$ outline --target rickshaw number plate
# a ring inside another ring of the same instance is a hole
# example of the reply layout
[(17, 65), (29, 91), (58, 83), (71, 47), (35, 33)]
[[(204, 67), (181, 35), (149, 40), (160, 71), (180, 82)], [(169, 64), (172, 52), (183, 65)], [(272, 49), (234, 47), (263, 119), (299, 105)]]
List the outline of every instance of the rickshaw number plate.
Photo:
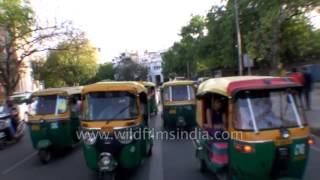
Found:
[(105, 126), (100, 129), (104, 132), (112, 132), (113, 131), (113, 127), (109, 126)]
[(275, 141), (275, 145), (278, 146), (280, 146), (292, 144), (292, 140), (290, 139), (276, 139)]
[(32, 125), (31, 128), (33, 131), (37, 131), (40, 130), (40, 126), (38, 125)]
[(176, 109), (170, 109), (169, 113), (172, 114), (176, 114)]
[(58, 123), (57, 122), (53, 122), (52, 124), (51, 122), (51, 129), (57, 129), (58, 127)]

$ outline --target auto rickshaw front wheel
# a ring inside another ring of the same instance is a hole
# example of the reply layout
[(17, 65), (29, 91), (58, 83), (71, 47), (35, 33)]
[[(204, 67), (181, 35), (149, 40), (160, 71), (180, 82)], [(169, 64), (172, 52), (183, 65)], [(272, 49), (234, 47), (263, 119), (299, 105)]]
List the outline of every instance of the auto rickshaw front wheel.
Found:
[(200, 172), (205, 173), (207, 170), (207, 166), (205, 160), (204, 160), (200, 158), (199, 160), (200, 162)]
[(45, 149), (40, 149), (42, 150), (39, 150), (38, 154), (40, 161), (42, 164), (46, 164), (50, 161), (51, 157), (51, 152), (49, 150)]
[(100, 172), (98, 174), (98, 179), (101, 180), (116, 180), (116, 173), (114, 172), (110, 173)]

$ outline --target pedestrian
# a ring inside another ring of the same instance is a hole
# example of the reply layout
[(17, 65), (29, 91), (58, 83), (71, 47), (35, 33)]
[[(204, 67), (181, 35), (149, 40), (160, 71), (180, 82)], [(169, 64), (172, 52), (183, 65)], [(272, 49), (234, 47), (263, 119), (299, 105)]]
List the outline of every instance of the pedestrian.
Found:
[(279, 63), (278, 68), (278, 75), (281, 77), (285, 77), (287, 75), (287, 71), (284, 67), (283, 63)]
[(312, 90), (312, 86), (313, 82), (311, 74), (308, 72), (307, 68), (304, 67), (303, 69), (304, 81), (304, 90), (303, 88), (304, 99), (306, 104), (307, 110), (311, 110), (311, 99), (310, 94)]
[(291, 73), (287, 76), (291, 78), (293, 82), (298, 83), (296, 84), (304, 85), (304, 75), (300, 72), (298, 72), (297, 68), (292, 68)]

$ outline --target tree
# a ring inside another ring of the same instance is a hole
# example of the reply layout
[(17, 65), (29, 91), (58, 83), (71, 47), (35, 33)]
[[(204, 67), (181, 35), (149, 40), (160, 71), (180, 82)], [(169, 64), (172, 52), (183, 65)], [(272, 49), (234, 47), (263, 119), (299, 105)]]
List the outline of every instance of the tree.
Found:
[(35, 18), (34, 13), (28, 1), (20, 0), (2, 0), (0, 3), (0, 83), (4, 88), (6, 96), (10, 96), (15, 89), (20, 79), (20, 75), (24, 70), (26, 63), (26, 59), (29, 58), (36, 53), (49, 50), (57, 39), (66, 38), (72, 28), (66, 28), (71, 24), (67, 23), (62, 23), (59, 25), (48, 26), (50, 25), (43, 26), (38, 23)]
[(143, 66), (135, 62), (129, 57), (124, 57), (126, 58), (123, 58), (121, 63), (116, 67), (116, 75), (115, 73), (116, 80), (125, 81), (134, 81), (147, 80), (148, 72), (148, 67)]
[(176, 42), (163, 56), (163, 72), (166, 77), (168, 77), (170, 73), (176, 73), (177, 75), (186, 76), (188, 79), (195, 75), (197, 67), (197, 62), (196, 64), (197, 57), (197, 53), (199, 45), (200, 40), (204, 37), (205, 31), (205, 21), (204, 17), (197, 15), (192, 17), (188, 25), (182, 27), (180, 34), (181, 38), (180, 42)]
[(106, 63), (99, 65), (96, 75), (91, 79), (87, 82), (92, 83), (93, 83), (104, 80), (114, 80), (115, 72), (115, 70), (112, 63)]
[(52, 87), (69, 86), (80, 85), (86, 83), (89, 79), (94, 77), (96, 73), (97, 67), (97, 58), (96, 49), (92, 46), (87, 38), (83, 37), (78, 37), (70, 41), (65, 41), (58, 44), (57, 49), (59, 50), (50, 50), (47, 58), (42, 67), (37, 70), (41, 69), (43, 70), (37, 73), (40, 74), (40, 80), (44, 81), (46, 87)]
[[(307, 16), (309, 12), (319, 6), (319, 0), (311, 0), (307, 1), (303, 0), (290, 1), (268, 0), (238, 0), (239, 10), (239, 22), (242, 34), (243, 53), (248, 55), (253, 59), (257, 67), (276, 68), (280, 61), (285, 64), (291, 64), (298, 61), (306, 61), (310, 58), (314, 59), (319, 58), (319, 42), (316, 37), (319, 37), (319, 30), (313, 29)], [(163, 73), (167, 76), (172, 73), (189, 76), (187, 72), (195, 72), (210, 71), (217, 68), (232, 68), (236, 69), (237, 64), (237, 47), (236, 30), (234, 20), (234, 1), (226, 1), (226, 5), (213, 6), (205, 17), (193, 16), (188, 24), (181, 29), (181, 40), (175, 43), (163, 56)]]

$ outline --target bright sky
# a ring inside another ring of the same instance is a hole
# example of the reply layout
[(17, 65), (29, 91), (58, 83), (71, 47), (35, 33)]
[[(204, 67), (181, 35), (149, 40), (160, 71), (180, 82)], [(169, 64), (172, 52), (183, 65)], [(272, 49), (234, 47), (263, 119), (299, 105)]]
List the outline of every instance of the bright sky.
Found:
[(101, 48), (100, 57), (101, 61), (109, 61), (123, 51), (139, 51), (140, 53), (145, 50), (154, 51), (168, 49), (175, 41), (179, 40), (178, 34), (182, 26), (186, 25), (190, 19), (192, 14), (196, 14), (205, 15), (212, 5), (219, 4), (222, 0), (32, 0), (32, 3), (38, 16), (42, 19), (53, 23), (56, 18), (59, 23), (65, 20), (72, 20), (74, 24), (86, 32), (95, 47)]
[[(94, 46), (101, 49), (100, 56), (101, 62), (109, 61), (120, 53), (126, 51), (138, 51), (141, 53), (146, 50), (153, 51), (163, 50), (172, 46), (175, 41), (179, 40), (178, 34), (182, 26), (186, 25), (190, 19), (192, 14), (197, 15), (197, 14), (204, 15), (208, 12), (212, 5), (220, 4), (222, 0), (31, 0), (38, 17), (43, 21), (55, 22), (56, 19), (59, 23), (66, 20), (72, 20), (75, 25), (85, 31)], [(312, 20), (316, 26), (320, 28), (320, 16)]]

